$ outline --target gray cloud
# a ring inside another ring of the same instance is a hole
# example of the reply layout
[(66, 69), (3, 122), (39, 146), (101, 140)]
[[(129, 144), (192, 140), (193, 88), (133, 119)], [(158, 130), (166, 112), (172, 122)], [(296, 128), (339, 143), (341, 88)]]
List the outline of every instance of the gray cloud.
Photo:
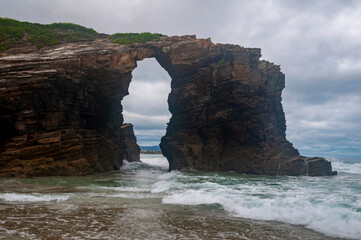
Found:
[(140, 146), (150, 146), (159, 145), (159, 144), (161, 137), (165, 135), (165, 129), (153, 129), (149, 130), (135, 130), (136, 138), (137, 136), (137, 141)]
[(123, 108), (124, 120), (133, 124), (136, 135), (137, 135), (139, 144), (148, 145), (151, 143), (158, 142), (154, 145), (158, 145), (161, 137), (165, 134), (166, 125), (169, 121), (170, 117), (170, 113), (168, 109), (167, 98), (170, 91), (170, 85), (171, 79), (167, 72), (159, 65), (157, 61), (154, 59), (146, 59), (137, 63), (137, 67), (133, 72), (133, 77), (129, 89), (129, 96), (126, 96), (122, 102)]
[[(210, 37), (215, 42), (237, 44), (248, 47), (258, 47), (262, 49), (263, 58), (281, 65), (282, 70), (286, 75), (286, 88), (283, 94), (283, 102), (288, 126), (287, 135), (289, 140), (295, 144), (302, 154), (319, 155), (356, 156), (361, 157), (360, 105), (361, 101), (361, 1), (329, 0), (312, 1), (280, 0), (269, 1), (211, 0), (135, 0), (131, 1), (111, 0), (106, 1), (86, 0), (73, 1), (65, 0), (31, 0), (27, 1), (15, 0), (10, 1), (0, 0), (0, 15), (28, 21), (45, 23), (58, 22), (75, 22), (105, 33), (124, 32), (159, 32), (169, 35), (195, 34), (202, 38)], [(168, 111), (165, 101), (169, 92), (167, 75), (152, 64), (144, 65), (139, 64), (139, 77), (134, 73), (134, 80), (131, 85), (138, 91), (130, 90), (130, 96), (126, 96), (125, 110), (129, 112), (129, 118), (139, 126), (144, 142), (155, 142), (150, 135), (144, 134), (147, 129), (153, 129), (159, 133), (161, 126), (165, 127)], [(141, 103), (141, 99), (148, 99)]]

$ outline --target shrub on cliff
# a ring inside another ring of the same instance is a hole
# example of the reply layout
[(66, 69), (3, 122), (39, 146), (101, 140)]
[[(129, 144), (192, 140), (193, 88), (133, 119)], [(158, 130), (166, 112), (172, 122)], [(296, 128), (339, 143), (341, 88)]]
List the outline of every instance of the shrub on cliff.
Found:
[(223, 58), (221, 59), (217, 62), (217, 67), (218, 67), (227, 61), (226, 60), (226, 59)]
[(0, 18), (0, 50), (5, 50), (22, 43), (29, 43), (33, 44), (38, 47), (46, 45), (51, 45), (65, 42), (69, 42), (87, 39), (91, 39), (98, 34), (95, 30), (71, 23), (63, 23), (43, 24), (24, 22), (19, 21), (7, 18)]
[(110, 39), (111, 39), (113, 43), (124, 44), (143, 43), (156, 39), (158, 39), (163, 36), (167, 36), (166, 35), (155, 33), (143, 32), (145, 33), (118, 33), (111, 35), (110, 34)]

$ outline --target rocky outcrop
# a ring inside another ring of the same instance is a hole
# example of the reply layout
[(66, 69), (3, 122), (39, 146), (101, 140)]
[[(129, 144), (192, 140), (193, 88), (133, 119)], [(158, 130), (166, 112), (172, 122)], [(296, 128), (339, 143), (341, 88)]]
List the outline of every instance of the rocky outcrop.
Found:
[[(95, 41), (60, 45), (27, 52), (28, 49), (13, 49), (0, 55), (0, 106), (2, 114), (1, 121), (5, 123), (1, 125), (1, 132), (5, 131), (7, 135), (3, 136), (0, 148), (0, 176), (18, 176), (81, 175), (114, 170), (120, 168), (125, 153), (121, 128), (123, 121), (120, 99), (126, 94), (131, 75), (131, 71), (135, 66), (135, 60), (128, 62), (129, 56), (120, 55), (119, 48), (113, 48), (114, 44), (99, 39)], [(124, 69), (130, 66), (129, 70)]]
[[(136, 66), (136, 61), (146, 58), (155, 57), (160, 64), (172, 77), (171, 90), (168, 102), (172, 117), (168, 125), (166, 135), (162, 138), (161, 147), (170, 164), (170, 169), (193, 169), (217, 171), (235, 171), (243, 173), (303, 175), (305, 160), (285, 137), (285, 118), (281, 103), (281, 93), (284, 86), (284, 76), (277, 65), (264, 61), (260, 61), (260, 49), (251, 49), (233, 45), (214, 44), (208, 39), (196, 39), (194, 35), (180, 37), (165, 37), (142, 44), (118, 45), (105, 38), (33, 49), (24, 47), (14, 48), (0, 53), (0, 176), (22, 176), (81, 175), (114, 170), (119, 168), (126, 153), (126, 149), (122, 127), (123, 122), (121, 101), (128, 92), (132, 71)], [(330, 163), (321, 158), (308, 159), (308, 173), (314, 175), (332, 175)]]
[(127, 160), (129, 162), (140, 162), (140, 152), (141, 152), (140, 148), (137, 143), (136, 138), (134, 134), (133, 128), (133, 124), (126, 123), (121, 126), (121, 132), (123, 136), (124, 146), (125, 149), (124, 160)]

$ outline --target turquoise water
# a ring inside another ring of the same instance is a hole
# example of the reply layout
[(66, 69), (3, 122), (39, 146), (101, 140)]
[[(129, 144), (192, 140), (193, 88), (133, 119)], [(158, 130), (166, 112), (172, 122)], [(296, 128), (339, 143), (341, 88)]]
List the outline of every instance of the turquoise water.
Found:
[(175, 171), (168, 173), (166, 160), (160, 155), (141, 155), (142, 163), (125, 163), (119, 172), (81, 177), (57, 177), (26, 179), (0, 179), (0, 239), (221, 239), (361, 239), (361, 160), (331, 159), (334, 170), (339, 171), (339, 175), (331, 177), (315, 177), (259, 176), (230, 173), (181, 172)]

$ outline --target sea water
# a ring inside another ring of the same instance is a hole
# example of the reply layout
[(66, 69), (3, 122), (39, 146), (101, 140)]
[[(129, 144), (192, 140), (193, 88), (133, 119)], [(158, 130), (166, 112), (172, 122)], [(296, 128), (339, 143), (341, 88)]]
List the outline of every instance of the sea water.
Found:
[(141, 155), (142, 163), (125, 163), (121, 170), (116, 172), (82, 177), (53, 177), (26, 179), (0, 179), (0, 239), (361, 239), (361, 159), (331, 159), (334, 170), (338, 170), (338, 175), (330, 177), (317, 177), (261, 176), (232, 173), (186, 172), (173, 171), (169, 173), (166, 159), (159, 154)]

